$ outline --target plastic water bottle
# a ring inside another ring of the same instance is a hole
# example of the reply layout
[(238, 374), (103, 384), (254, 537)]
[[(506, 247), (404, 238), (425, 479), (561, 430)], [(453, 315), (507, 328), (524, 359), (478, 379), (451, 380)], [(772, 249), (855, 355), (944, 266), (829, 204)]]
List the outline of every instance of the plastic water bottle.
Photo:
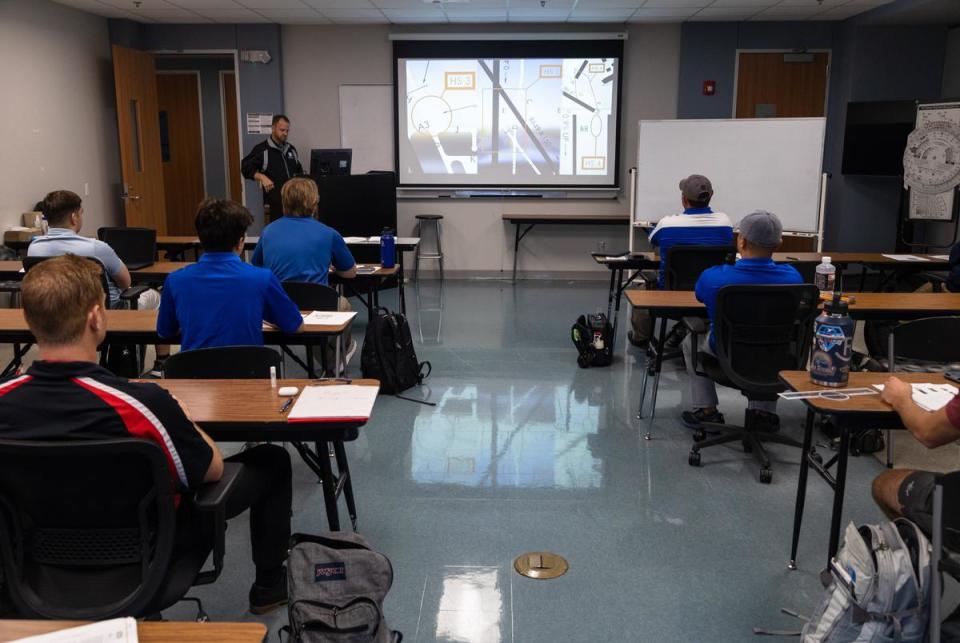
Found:
[(825, 304), (823, 313), (816, 319), (810, 367), (810, 379), (815, 384), (831, 387), (845, 387), (848, 382), (855, 324), (848, 314), (848, 304), (840, 299), (840, 293), (834, 293), (833, 300)]
[(820, 264), (816, 266), (815, 284), (819, 289), (821, 293), (829, 293), (834, 291), (835, 280), (836, 276), (836, 268), (831, 262), (831, 257), (827, 256), (823, 256)]
[(381, 266), (384, 268), (393, 268), (396, 263), (396, 253), (395, 238), (392, 230), (388, 228), (383, 230), (380, 239), (380, 244)]

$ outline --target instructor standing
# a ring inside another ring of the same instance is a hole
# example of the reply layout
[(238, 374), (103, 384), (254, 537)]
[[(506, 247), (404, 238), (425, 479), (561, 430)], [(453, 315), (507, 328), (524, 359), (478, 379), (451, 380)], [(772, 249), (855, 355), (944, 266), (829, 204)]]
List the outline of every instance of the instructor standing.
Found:
[(281, 188), (287, 180), (304, 173), (295, 147), (287, 141), (290, 125), (289, 119), (284, 114), (275, 114), (272, 120), (271, 135), (264, 141), (256, 145), (248, 155), (241, 161), (241, 172), (246, 179), (258, 181), (262, 189), (265, 215), (267, 222), (282, 216)]

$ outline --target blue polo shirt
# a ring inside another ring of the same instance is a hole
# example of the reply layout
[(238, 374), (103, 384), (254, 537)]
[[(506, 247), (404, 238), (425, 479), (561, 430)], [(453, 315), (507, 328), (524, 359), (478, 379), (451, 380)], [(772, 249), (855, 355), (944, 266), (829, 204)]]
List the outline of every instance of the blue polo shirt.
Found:
[(715, 266), (703, 271), (695, 286), (695, 293), (697, 300), (705, 304), (711, 322), (710, 345), (711, 350), (716, 351), (715, 340), (712, 331), (717, 295), (722, 287), (730, 285), (788, 285), (804, 283), (800, 274), (793, 266), (776, 263), (770, 258), (739, 259), (734, 265)]
[(281, 281), (309, 282), (328, 285), (329, 271), (331, 264), (337, 270), (346, 272), (356, 264), (342, 236), (335, 230), (311, 217), (284, 216), (265, 227), (251, 258), (252, 265), (268, 268)]
[(664, 288), (664, 270), (669, 249), (675, 245), (733, 245), (733, 227), (727, 214), (713, 211), (709, 206), (704, 208), (686, 208), (682, 214), (664, 217), (648, 235), (651, 244), (658, 247), (661, 259), (658, 282), (658, 288)]
[(179, 333), (181, 350), (238, 345), (263, 345), (262, 322), (267, 321), (287, 333), (297, 332), (302, 323), (302, 317), (297, 307), (286, 294), (277, 278), (268, 270), (245, 264), (234, 252), (205, 252), (198, 262), (170, 274), (165, 281), (158, 314), (157, 331), (162, 338), (175, 338)]

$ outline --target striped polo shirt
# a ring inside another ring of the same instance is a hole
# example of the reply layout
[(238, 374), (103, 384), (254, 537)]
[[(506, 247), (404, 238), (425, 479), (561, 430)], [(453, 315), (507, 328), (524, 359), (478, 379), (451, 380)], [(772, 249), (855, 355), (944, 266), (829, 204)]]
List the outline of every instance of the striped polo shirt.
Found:
[(659, 288), (663, 288), (665, 262), (669, 249), (675, 245), (733, 245), (733, 229), (730, 219), (726, 214), (714, 211), (708, 207), (703, 208), (687, 208), (681, 214), (664, 217), (648, 235), (651, 244), (658, 247), (661, 259), (658, 283)]
[(37, 361), (22, 375), (12, 377), (0, 382), (0, 438), (34, 440), (105, 439), (133, 437), (152, 441), (159, 445), (165, 454), (171, 478), (180, 490), (195, 488), (200, 485), (213, 457), (212, 450), (175, 400), (167, 391), (154, 384), (130, 382), (91, 362), (51, 362)]

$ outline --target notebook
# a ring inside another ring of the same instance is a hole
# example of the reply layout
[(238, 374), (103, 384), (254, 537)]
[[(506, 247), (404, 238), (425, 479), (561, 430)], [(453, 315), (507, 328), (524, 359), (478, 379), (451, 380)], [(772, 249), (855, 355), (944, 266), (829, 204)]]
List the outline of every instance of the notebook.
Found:
[[(923, 409), (927, 411), (938, 411), (949, 403), (958, 394), (958, 388), (949, 384), (915, 383), (912, 386), (912, 398), (915, 403)], [(884, 384), (877, 384), (873, 386), (882, 392)]]
[(303, 422), (365, 421), (369, 419), (379, 390), (379, 386), (347, 385), (327, 385), (323, 386), (309, 386), (304, 388), (287, 416), (287, 421), (292, 423)]
[(138, 639), (136, 621), (131, 617), (113, 619), (81, 626), (68, 628), (50, 633), (18, 639), (15, 643), (137, 643)]

